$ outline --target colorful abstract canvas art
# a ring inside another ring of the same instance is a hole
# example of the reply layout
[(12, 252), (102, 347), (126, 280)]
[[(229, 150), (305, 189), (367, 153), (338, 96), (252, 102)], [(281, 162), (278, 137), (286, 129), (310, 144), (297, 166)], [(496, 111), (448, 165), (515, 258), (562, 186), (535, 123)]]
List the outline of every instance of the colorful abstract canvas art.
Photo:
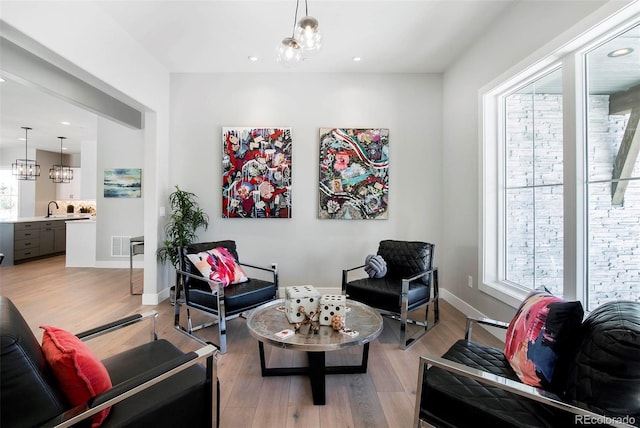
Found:
[(353, 220), (388, 219), (389, 150), (389, 129), (371, 128), (364, 129), (346, 128), (320, 128), (319, 200), (318, 217), (322, 219), (348, 219)]
[(223, 143), (222, 216), (226, 218), (291, 218), (291, 161), (292, 147), (291, 128), (227, 127), (223, 127)]

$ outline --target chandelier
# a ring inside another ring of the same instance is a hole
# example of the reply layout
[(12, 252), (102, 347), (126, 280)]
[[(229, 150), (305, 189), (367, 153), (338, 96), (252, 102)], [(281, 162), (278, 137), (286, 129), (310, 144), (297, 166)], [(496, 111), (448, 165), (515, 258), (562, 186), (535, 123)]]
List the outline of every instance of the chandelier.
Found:
[(36, 163), (36, 160), (29, 159), (27, 154), (28, 150), (28, 139), (27, 137), (28, 131), (33, 128), (27, 127), (22, 127), (25, 131), (25, 159), (17, 159), (15, 163), (12, 164), (12, 174), (19, 180), (28, 180), (32, 181), (36, 180), (39, 175), (40, 177), (40, 165)]
[(60, 140), (60, 164), (52, 166), (49, 171), (49, 178), (55, 183), (69, 183), (73, 178), (73, 171), (70, 167), (63, 164), (63, 160), (62, 149), (63, 141), (67, 137), (58, 137)]
[(300, 0), (296, 0), (296, 5), (292, 35), (283, 39), (277, 47), (277, 61), (285, 67), (292, 67), (298, 64), (302, 59), (319, 52), (322, 46), (322, 36), (319, 30), (318, 20), (310, 16), (309, 17), (307, 0), (305, 0), (305, 16), (298, 21), (298, 12)]

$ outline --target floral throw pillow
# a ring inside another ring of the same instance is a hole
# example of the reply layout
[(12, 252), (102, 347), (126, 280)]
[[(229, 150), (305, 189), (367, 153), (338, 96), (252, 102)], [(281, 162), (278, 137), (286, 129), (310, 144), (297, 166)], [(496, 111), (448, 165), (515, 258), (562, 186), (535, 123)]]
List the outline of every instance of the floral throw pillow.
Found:
[(225, 247), (218, 247), (195, 254), (188, 254), (187, 256), (191, 262), (200, 272), (203, 276), (213, 281), (220, 282), (225, 288), (230, 284), (235, 284), (248, 281), (248, 277), (240, 266), (236, 261), (233, 255)]
[(518, 309), (507, 330), (504, 353), (511, 366), (522, 382), (529, 385), (549, 389), (552, 384), (552, 380), (558, 357), (565, 349), (567, 345), (577, 333), (580, 327), (584, 313), (580, 302), (570, 302), (546, 292), (538, 291), (533, 291), (525, 299)]

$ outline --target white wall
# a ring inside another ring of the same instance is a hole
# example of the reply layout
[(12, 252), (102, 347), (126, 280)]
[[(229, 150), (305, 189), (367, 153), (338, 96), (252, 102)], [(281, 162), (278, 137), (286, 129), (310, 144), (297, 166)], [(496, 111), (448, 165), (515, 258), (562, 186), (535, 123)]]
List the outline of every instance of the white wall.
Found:
[[(251, 263), (268, 264), (276, 261), (280, 267), (281, 287), (299, 284), (311, 284), (323, 288), (340, 287), (342, 269), (362, 264), (367, 253), (376, 253), (378, 242), (383, 239), (423, 240), (435, 243), (437, 250), (442, 241), (440, 201), (443, 193), (441, 154), (442, 93), (440, 75), (414, 74), (297, 74), (289, 73), (253, 74), (183, 74), (171, 75), (171, 132), (170, 175), (180, 187), (198, 195), (202, 206), (211, 218), (209, 230), (200, 233), (200, 240), (233, 239), (237, 242), (241, 260)], [(319, 131), (320, 127), (373, 127), (390, 128), (390, 161), (389, 220), (321, 220), (317, 219), (318, 193)], [(221, 219), (221, 163), (223, 126), (291, 126), (294, 142), (292, 158), (292, 219)], [(436, 261), (440, 258), (436, 249)]]
[[(444, 251), (442, 253), (442, 281), (452, 296), (470, 304), (478, 311), (489, 316), (507, 321), (513, 317), (514, 308), (509, 306), (478, 290), (478, 260), (482, 250), (479, 246), (480, 192), (481, 177), (479, 172), (481, 143), (479, 135), (479, 89), (515, 66), (522, 67), (525, 59), (535, 53), (537, 57), (541, 55), (540, 49), (550, 50), (551, 46), (544, 47), (553, 40), (556, 46), (559, 42), (557, 38), (569, 41), (577, 32), (571, 27), (602, 6), (604, 2), (596, 1), (583, 2), (565, 1), (549, 2), (517, 2), (496, 22), (486, 32), (444, 75), (444, 97), (443, 108), (444, 122), (443, 157), (444, 171), (443, 182), (447, 184), (447, 191), (443, 192), (442, 207), (444, 211), (443, 220)], [(467, 288), (467, 274), (474, 277), (474, 289)], [(621, 8), (626, 2), (617, 2)]]
[(141, 198), (104, 198), (104, 170), (118, 168), (143, 168), (144, 160), (144, 131), (129, 129), (108, 119), (98, 118), (97, 131), (97, 165), (96, 172), (97, 188), (96, 201), (98, 221), (96, 225), (96, 267), (124, 267), (122, 261), (128, 267), (129, 257), (111, 257), (111, 236), (139, 236), (144, 234), (144, 199), (146, 191), (144, 180)]

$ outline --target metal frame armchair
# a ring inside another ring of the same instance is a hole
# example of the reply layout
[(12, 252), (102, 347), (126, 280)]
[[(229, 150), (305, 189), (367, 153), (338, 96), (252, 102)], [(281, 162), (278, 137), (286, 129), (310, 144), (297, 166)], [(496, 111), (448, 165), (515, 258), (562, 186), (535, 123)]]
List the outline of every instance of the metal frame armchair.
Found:
[[(72, 408), (65, 398), (37, 340), (25, 320), (10, 299), (0, 296), (0, 326), (2, 349), (0, 393), (0, 424), (4, 427), (54, 427), (85, 426), (93, 415), (109, 407), (110, 411), (102, 426), (128, 427), (182, 425), (217, 427), (219, 419), (219, 385), (217, 381), (217, 349), (212, 345), (206, 345), (193, 352), (184, 353), (164, 339), (158, 339), (155, 327), (156, 311), (133, 315), (76, 335), (82, 342), (146, 320), (151, 320), (151, 340), (147, 342), (102, 360), (109, 374), (113, 387), (97, 395), (85, 403)], [(176, 412), (184, 400), (191, 403), (189, 412)]]
[[(176, 302), (182, 293), (185, 303), (175, 305), (175, 327), (187, 333), (202, 343), (208, 343), (193, 333), (196, 331), (218, 324), (218, 346), (222, 354), (227, 353), (226, 321), (235, 318), (256, 307), (275, 299), (278, 291), (278, 273), (275, 263), (269, 268), (240, 262), (235, 241), (231, 240), (193, 243), (183, 248), (180, 254), (180, 269), (176, 270), (181, 279), (176, 291)], [(218, 247), (223, 247), (229, 250), (239, 265), (246, 269), (249, 281), (237, 284), (231, 284), (225, 287), (220, 283), (205, 278), (189, 260), (186, 254), (191, 254), (209, 250)], [(190, 309), (197, 309), (213, 316), (215, 320), (193, 327)], [(184, 328), (180, 322), (180, 312), (183, 305), (186, 310), (186, 318), (187, 324)], [(259, 275), (267, 279), (256, 278)]]
[[(460, 427), (469, 426), (532, 427), (579, 427), (589, 425), (631, 428), (640, 424), (640, 411), (637, 407), (637, 398), (640, 385), (637, 374), (640, 367), (640, 302), (609, 302), (594, 311), (601, 320), (586, 319), (583, 323), (575, 348), (568, 349), (562, 357), (570, 369), (557, 392), (523, 384), (518, 378), (504, 355), (503, 350), (472, 341), (471, 334), (473, 325), (480, 324), (506, 329), (509, 324), (489, 319), (468, 317), (465, 338), (456, 342), (442, 357), (424, 356), (420, 358), (413, 427)], [(610, 374), (625, 372), (623, 377)], [(606, 344), (607, 352), (601, 347)]]
[[(405, 349), (413, 344), (439, 322), (439, 297), (438, 268), (433, 266), (435, 245), (430, 243), (415, 241), (384, 240), (379, 243), (378, 254), (385, 260), (387, 267), (387, 274), (381, 278), (362, 277), (365, 265), (355, 267), (343, 270), (342, 277), (342, 292), (352, 299), (366, 304), (375, 308), (383, 315), (400, 321), (400, 347)], [(424, 320), (413, 320), (408, 317), (410, 312), (415, 311), (424, 306)], [(407, 333), (407, 324), (413, 324), (420, 327), (412, 336)], [(429, 323), (429, 307), (433, 304), (434, 313), (433, 322)], [(349, 280), (349, 276), (359, 272), (361, 278)]]

